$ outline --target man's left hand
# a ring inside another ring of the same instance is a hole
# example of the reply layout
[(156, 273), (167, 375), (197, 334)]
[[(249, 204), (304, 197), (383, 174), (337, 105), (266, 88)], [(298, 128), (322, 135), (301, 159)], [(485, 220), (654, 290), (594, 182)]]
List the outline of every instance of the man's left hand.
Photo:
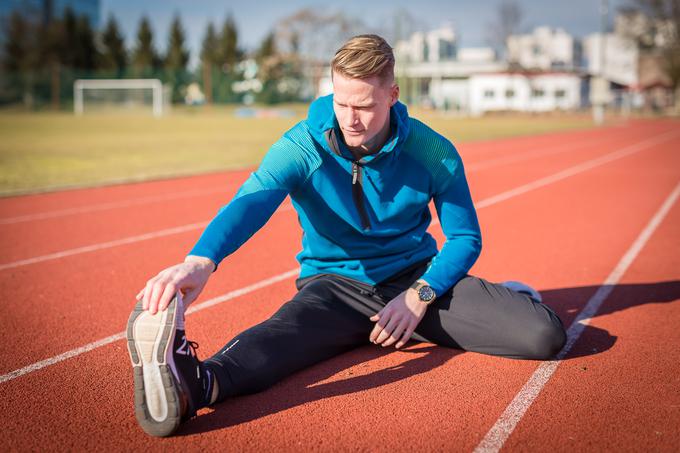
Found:
[(427, 304), (421, 301), (417, 293), (414, 289), (409, 288), (390, 301), (386, 306), (370, 319), (376, 323), (369, 337), (370, 341), (376, 344), (382, 344), (383, 347), (389, 346), (398, 341), (395, 347), (400, 348), (408, 341), (427, 310)]

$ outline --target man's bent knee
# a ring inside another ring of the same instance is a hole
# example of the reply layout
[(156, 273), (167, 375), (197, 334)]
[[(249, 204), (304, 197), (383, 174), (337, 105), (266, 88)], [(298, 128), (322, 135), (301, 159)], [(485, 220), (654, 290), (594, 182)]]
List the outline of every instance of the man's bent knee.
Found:
[(567, 339), (566, 333), (563, 327), (555, 323), (546, 323), (532, 332), (527, 334), (526, 343), (526, 348), (521, 358), (537, 360), (548, 360), (553, 358), (558, 354), (565, 344)]

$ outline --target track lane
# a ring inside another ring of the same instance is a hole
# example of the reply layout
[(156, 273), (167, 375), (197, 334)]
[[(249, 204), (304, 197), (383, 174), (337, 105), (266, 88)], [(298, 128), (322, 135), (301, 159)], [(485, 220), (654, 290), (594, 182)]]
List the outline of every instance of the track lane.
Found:
[[(197, 445), (227, 445), (255, 449), (295, 445), (327, 449), (340, 444), (368, 448), (377, 446), (375, 437), (372, 437), (376, 424), (372, 416), (380, 413), (380, 427), (386, 436), (399, 442), (387, 448), (455, 446), (458, 448), (480, 435), (479, 409), (492, 413), (503, 409), (496, 403), (507, 396), (510, 398), (535, 366), (535, 362), (511, 361), (472, 354), (452, 355), (422, 352), (425, 367), (417, 361), (409, 362), (414, 357), (405, 352), (376, 357), (369, 364), (357, 363), (346, 371), (343, 356), (288, 380), (266, 393), (220, 404), (220, 411), (186, 426), (185, 434), (190, 434)], [(647, 194), (657, 190), (648, 180), (621, 181), (621, 174), (635, 165), (638, 169), (649, 163), (650, 158), (635, 160), (635, 164), (602, 167), (594, 172), (527, 195), (479, 213), (483, 225), (498, 220), (507, 228), (519, 233), (511, 236), (511, 242), (526, 243), (530, 236), (532, 242), (546, 228), (553, 241), (566, 237), (566, 233), (591, 235), (593, 223), (604, 229), (618, 225), (597, 203), (610, 209), (611, 201), (622, 194)], [(43, 421), (48, 436), (51, 432), (57, 440), (65, 438), (56, 431), (67, 431), (66, 441), (70, 445), (95, 444), (92, 438), (82, 434), (99, 423), (107, 438), (131, 439), (129, 445), (149, 445), (148, 438), (140, 438), (130, 418), (112, 425), (111, 420), (119, 422), (118, 409), (130, 411), (109, 397), (96, 394), (96, 389), (85, 389), (76, 401), (70, 393), (67, 402), (73, 402), (86, 413), (102, 403), (109, 410), (109, 421), (104, 420), (104, 414), (93, 415), (94, 422), (85, 421), (82, 428), (64, 430), (55, 420), (39, 415), (37, 422)], [(501, 275), (512, 266), (512, 276), (522, 273), (529, 282), (536, 282), (540, 289), (551, 288), (545, 282), (527, 277), (568, 272), (584, 256), (589, 256), (592, 246), (577, 243), (573, 248), (565, 248), (572, 255), (550, 262), (551, 255), (541, 247), (525, 249), (521, 255), (510, 254), (512, 260), (503, 261), (496, 256), (490, 262), (484, 253), (478, 266), (481, 276)], [(267, 308), (273, 310), (280, 302), (241, 300), (197, 314), (189, 322), (205, 327), (196, 333), (203, 350), (213, 350), (224, 342), (208, 334), (221, 331), (226, 335), (236, 332), (255, 307), (263, 307), (257, 316), (267, 317)], [(67, 370), (82, 369), (87, 379), (87, 356), (44, 370), (31, 376), (50, 376), (50, 381), (67, 385)], [(309, 400), (294, 397), (302, 391), (304, 395), (306, 378), (331, 384)], [(112, 367), (96, 367), (100, 372), (105, 369), (113, 382), (125, 379), (127, 363), (119, 356)], [(528, 228), (521, 217), (512, 214), (533, 207), (546, 215)], [(330, 433), (327, 424), (328, 414), (350, 413), (354, 416)], [(570, 226), (555, 214), (589, 214), (590, 222)], [(438, 412), (429, 407), (411, 405), (413, 401), (432, 401), (433, 394), (440, 403), (450, 402)], [(404, 419), (429, 427), (415, 435), (405, 430)], [(591, 191), (587, 206), (574, 206), (574, 192), (582, 195)], [(496, 240), (500, 227), (485, 233), (485, 250), (490, 250), (489, 239)], [(173, 450), (182, 448), (182, 439), (172, 439), (162, 445)], [(508, 241), (501, 241), (500, 247), (492, 248), (507, 257)], [(357, 362), (371, 357), (372, 350), (358, 351)], [(542, 270), (526, 263), (554, 263), (552, 268)], [(378, 372), (391, 366), (398, 381)], [(125, 390), (105, 382), (102, 387), (119, 393)], [(225, 329), (223, 315), (235, 320), (233, 327)], [(42, 411), (58, 413), (52, 402), (41, 401), (48, 406)], [(194, 435), (192, 430), (218, 430), (207, 435)], [(351, 373), (367, 377), (345, 383)], [(665, 162), (655, 152), (653, 160), (662, 167)], [(597, 259), (612, 261), (615, 257), (602, 256)], [(365, 417), (367, 403), (374, 409)], [(351, 398), (333, 398), (349, 393)], [(636, 204), (629, 206), (632, 217)], [(97, 352), (92, 360), (101, 360)], [(38, 434), (36, 442), (46, 435)], [(629, 230), (625, 223), (620, 230)], [(452, 421), (442, 427), (442, 421)], [(279, 428), (285, 426), (285, 435)]]

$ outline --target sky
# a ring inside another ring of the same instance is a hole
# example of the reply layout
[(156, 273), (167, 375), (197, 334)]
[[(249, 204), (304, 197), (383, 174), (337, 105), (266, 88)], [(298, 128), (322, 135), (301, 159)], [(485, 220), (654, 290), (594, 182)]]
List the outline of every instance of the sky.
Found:
[[(191, 65), (195, 65), (207, 23), (212, 20), (218, 31), (228, 13), (232, 14), (238, 27), (241, 44), (246, 50), (254, 50), (278, 21), (306, 7), (318, 8), (322, 11), (341, 11), (351, 17), (359, 17), (370, 27), (374, 27), (389, 20), (396, 9), (404, 9), (417, 19), (422, 28), (433, 29), (446, 24), (452, 24), (459, 38), (458, 47), (472, 47), (489, 45), (487, 39), (489, 26), (496, 17), (499, 0), (347, 0), (333, 2), (308, 0), (255, 0), (251, 1), (213, 0), (101, 0), (101, 24), (105, 23), (110, 13), (115, 16), (125, 35), (129, 46), (133, 43), (140, 18), (146, 14), (151, 20), (157, 49), (163, 51), (166, 45), (169, 26), (174, 15), (179, 13), (187, 38), (187, 45), (191, 52)], [(600, 30), (599, 8), (601, 0), (516, 0), (523, 12), (522, 28), (526, 31), (540, 25), (563, 28), (578, 38)], [(630, 4), (633, 0), (609, 0), (611, 21), (617, 8)]]

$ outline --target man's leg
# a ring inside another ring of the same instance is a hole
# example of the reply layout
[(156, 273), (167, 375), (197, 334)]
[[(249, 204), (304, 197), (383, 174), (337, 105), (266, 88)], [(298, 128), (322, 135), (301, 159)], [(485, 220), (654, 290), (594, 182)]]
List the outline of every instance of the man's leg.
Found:
[(466, 276), (451, 289), (429, 307), (416, 332), (434, 343), (476, 352), (513, 358), (543, 360), (552, 358), (559, 352), (566, 342), (566, 334), (560, 319), (547, 305), (535, 301), (528, 296), (511, 290), (503, 286), (472, 276)]
[(216, 375), (218, 386), (217, 402), (232, 396), (257, 392), (265, 389), (294, 372), (369, 342), (368, 336), (373, 324), (367, 316), (352, 308), (347, 302), (352, 299), (351, 305), (358, 303), (356, 299), (366, 298), (366, 292), (359, 286), (335, 277), (323, 276), (307, 283), (290, 301), (285, 304), (269, 319), (239, 334), (212, 357), (203, 363)]
[[(488, 354), (513, 358), (542, 360), (552, 358), (563, 346), (566, 340), (566, 334), (560, 318), (546, 305), (535, 301), (528, 296), (509, 289), (499, 284), (491, 283), (483, 279), (468, 275), (463, 278), (453, 287), (434, 301), (415, 331), (414, 339), (422, 339), (440, 345)], [(378, 286), (384, 297), (391, 298), (403, 291), (424, 272), (424, 267), (415, 269)]]

